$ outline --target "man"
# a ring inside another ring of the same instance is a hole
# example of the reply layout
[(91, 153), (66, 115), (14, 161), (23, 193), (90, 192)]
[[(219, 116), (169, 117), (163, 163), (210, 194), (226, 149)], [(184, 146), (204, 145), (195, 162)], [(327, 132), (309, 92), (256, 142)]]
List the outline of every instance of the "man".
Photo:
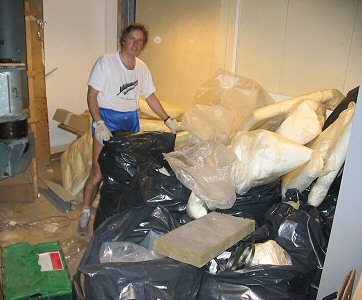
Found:
[(98, 157), (104, 145), (103, 141), (108, 141), (112, 136), (111, 131), (122, 129), (126, 131), (134, 132), (138, 132), (140, 128), (138, 113), (140, 95), (144, 98), (152, 110), (164, 121), (166, 126), (174, 133), (180, 131), (179, 127), (176, 125), (163, 108), (159, 100), (155, 94), (155, 87), (152, 80), (151, 74), (145, 63), (137, 57), (145, 47), (148, 39), (148, 32), (143, 24), (137, 23), (133, 23), (123, 30), (120, 40), (121, 50), (115, 53), (109, 54), (102, 57), (96, 62), (91, 72), (88, 84), (87, 103), (93, 119), (93, 142), (92, 165), (90, 174), (85, 184), (83, 196), (83, 210), (80, 216), (78, 228), (80, 235), (87, 235), (89, 228), (90, 212), (90, 208), (97, 194), (100, 185), (102, 181), (102, 175), (98, 161)]

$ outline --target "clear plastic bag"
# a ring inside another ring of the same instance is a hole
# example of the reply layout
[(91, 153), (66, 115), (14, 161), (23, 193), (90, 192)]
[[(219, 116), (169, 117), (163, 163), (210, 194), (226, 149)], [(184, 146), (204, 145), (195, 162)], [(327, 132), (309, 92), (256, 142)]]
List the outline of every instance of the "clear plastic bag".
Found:
[(183, 115), (182, 120), (182, 127), (188, 131), (192, 133), (201, 139), (205, 141), (210, 140), (210, 141), (219, 142), (226, 144), (232, 131), (235, 119), (235, 114), (231, 111), (224, 108), (220, 105), (194, 105)]
[(234, 180), (232, 173), (232, 166), (236, 157), (234, 153), (223, 144), (208, 142), (202, 142), (193, 146), (184, 148), (164, 155), (171, 167), (182, 184), (193, 191), (197, 197), (204, 201), (208, 208), (212, 210), (216, 208), (226, 209), (232, 207), (236, 199)]
[(130, 242), (106, 242), (101, 245), (99, 255), (101, 263), (112, 262), (139, 262), (160, 259), (164, 257), (164, 256), (155, 253), (151, 250), (146, 249), (146, 248)]
[[(272, 98), (262, 86), (252, 79), (237, 75), (233, 73), (220, 69), (216, 71), (215, 75), (197, 89), (193, 101), (193, 105), (198, 105), (222, 108), (224, 112), (228, 112), (233, 118), (230, 132), (231, 136), (236, 132), (247, 115), (255, 109), (275, 102)], [(227, 120), (223, 117), (223, 123), (208, 123), (206, 126), (210, 126), (210, 129), (215, 128), (216, 125), (220, 125), (220, 132), (226, 132), (230, 125), (229, 122), (232, 120)], [(205, 124), (202, 124), (203, 127), (193, 129), (201, 132), (205, 129)]]

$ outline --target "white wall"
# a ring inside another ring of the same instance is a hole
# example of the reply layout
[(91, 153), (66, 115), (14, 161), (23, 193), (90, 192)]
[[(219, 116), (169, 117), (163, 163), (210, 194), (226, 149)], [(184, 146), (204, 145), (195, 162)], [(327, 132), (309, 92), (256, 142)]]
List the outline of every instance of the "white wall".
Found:
[(227, 6), (223, 7), (220, 0), (186, 0), (180, 1), (158, 0), (136, 0), (136, 21), (145, 23), (150, 33), (149, 41), (140, 58), (146, 62), (152, 74), (157, 90), (156, 92), (161, 100), (190, 107), (196, 88), (213, 75), (220, 64), (220, 55), (223, 51), (220, 46), (225, 46), (226, 35), (222, 34), (221, 30), (223, 26), (221, 10), (227, 10)]
[(47, 23), (44, 34), (45, 38), (44, 44), (45, 52), (45, 74), (56, 68), (58, 69), (46, 77), (46, 90), (48, 105), (50, 140), (52, 152), (61, 149), (75, 139), (75, 135), (58, 128), (58, 123), (52, 120), (56, 108), (63, 108), (76, 113), (81, 113), (87, 109), (86, 98), (88, 76), (95, 61), (104, 53), (115, 51), (117, 47), (117, 0), (44, 0), (44, 19)]
[(362, 0), (317, 0), (311, 1), (289, 0), (272, 1), (264, 0), (240, 0), (240, 18), (237, 72), (258, 81), (265, 88), (272, 93), (296, 96), (316, 90), (327, 88), (336, 88), (345, 93), (358, 85), (362, 74)]
[[(137, 0), (136, 20), (144, 23), (148, 26), (151, 36), (150, 42), (141, 55), (151, 69), (160, 98), (172, 102), (183, 104), (187, 107), (192, 103), (192, 98), (197, 88), (214, 74), (217, 68), (221, 67), (257, 81), (270, 93), (281, 95), (296, 96), (322, 89), (335, 88), (345, 93), (358, 85), (362, 74), (362, 0), (315, 0), (311, 1), (291, 0), (272, 1), (268, 0), (215, 0), (211, 1), (201, 0), (197, 1), (189, 0)], [(153, 41), (155, 35), (162, 38), (161, 44)]]

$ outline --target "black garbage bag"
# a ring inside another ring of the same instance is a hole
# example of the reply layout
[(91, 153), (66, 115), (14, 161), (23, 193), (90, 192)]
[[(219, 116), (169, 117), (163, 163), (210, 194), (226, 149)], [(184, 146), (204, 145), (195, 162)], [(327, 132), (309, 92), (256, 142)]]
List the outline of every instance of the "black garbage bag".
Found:
[(114, 262), (100, 263), (100, 250), (103, 243), (108, 242), (127, 241), (139, 245), (146, 240), (150, 233), (157, 234), (163, 234), (180, 226), (177, 221), (164, 207), (156, 207), (146, 206), (141, 208), (134, 208), (111, 217), (101, 224), (94, 234), (83, 256), (74, 279), (76, 299), (138, 299), (142, 300), (159, 299), (196, 299), (202, 276), (201, 269), (167, 258), (135, 262)]
[(251, 188), (246, 194), (241, 195), (237, 194), (235, 203), (232, 208), (223, 210), (219, 209), (216, 211), (223, 213), (231, 215), (255, 220), (258, 226), (262, 226), (265, 222), (265, 215), (268, 210), (276, 203), (280, 202), (282, 200), (280, 184), (280, 179), (268, 184), (256, 187)]
[(206, 299), (211, 300), (235, 300), (239, 299), (260, 300), (300, 300), (305, 299), (307, 294), (308, 281), (303, 274), (299, 272), (292, 267), (288, 266), (272, 266), (266, 265), (264, 266), (250, 267), (236, 271), (226, 271), (215, 275), (205, 272), (200, 287), (198, 299), (202, 300)]
[[(286, 250), (291, 257), (293, 265), (297, 270), (306, 274), (313, 274), (317, 268), (322, 268), (324, 263), (325, 255), (327, 247), (327, 239), (324, 233), (320, 222), (318, 209), (312, 206), (304, 204), (303, 202), (293, 202), (293, 206), (284, 201), (273, 206), (266, 215), (266, 225), (271, 239), (275, 240), (280, 246)], [(300, 205), (299, 209), (294, 207)]]
[[(105, 146), (99, 156), (99, 162), (102, 173), (104, 179), (100, 194), (101, 196), (97, 210), (94, 223), (94, 230), (106, 219), (119, 212), (126, 211), (131, 208), (143, 206), (147, 203), (154, 205), (161, 205), (177, 215), (182, 220), (186, 214), (186, 206), (190, 191), (180, 183), (164, 158), (162, 154), (170, 152), (174, 150), (175, 135), (171, 133), (150, 132), (138, 133), (132, 133), (117, 131), (112, 138)], [(158, 170), (164, 168), (169, 172), (170, 176), (165, 175)]]
[(357, 102), (357, 99), (359, 90), (359, 86), (356, 87), (348, 92), (346, 96), (340, 103), (332, 112), (328, 117), (325, 122), (323, 128), (323, 130), (330, 126), (339, 116), (341, 112), (345, 110), (348, 106), (350, 102)]
[(138, 179), (138, 188), (139, 188), (141, 197), (146, 204), (153, 206), (163, 206), (177, 219), (179, 223), (184, 224), (192, 220), (186, 213), (186, 207), (191, 191), (180, 182), (172, 171), (170, 176), (167, 176), (153, 169), (148, 168), (144, 168), (141, 173)]
[[(310, 282), (309, 277), (292, 265), (288, 266), (267, 265), (251, 266), (253, 255), (252, 248), (253, 244), (266, 242), (271, 239), (269, 229), (265, 224), (239, 242), (228, 249), (231, 254), (229, 258), (218, 257), (204, 267), (205, 273), (202, 280), (198, 299), (223, 299), (227, 300), (246, 299), (254, 300), (285, 299), (307, 299)], [(250, 252), (251, 256), (243, 254)], [(213, 274), (209, 273), (212, 269)]]

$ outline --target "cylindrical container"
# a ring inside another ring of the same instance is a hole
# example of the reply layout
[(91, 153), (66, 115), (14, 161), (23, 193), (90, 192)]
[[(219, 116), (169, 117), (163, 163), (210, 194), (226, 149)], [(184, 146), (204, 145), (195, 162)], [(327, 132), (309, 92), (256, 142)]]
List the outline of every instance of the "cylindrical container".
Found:
[(3, 140), (9, 140), (22, 138), (27, 136), (28, 134), (28, 130), (27, 115), (23, 115), (18, 117), (4, 120), (5, 119), (0, 118), (0, 141)]
[(17, 116), (23, 113), (24, 106), (23, 99), (22, 78), (23, 72), (27, 71), (26, 70), (25, 66), (14, 66), (16, 67), (3, 66), (0, 63), (0, 117), (5, 116)]

